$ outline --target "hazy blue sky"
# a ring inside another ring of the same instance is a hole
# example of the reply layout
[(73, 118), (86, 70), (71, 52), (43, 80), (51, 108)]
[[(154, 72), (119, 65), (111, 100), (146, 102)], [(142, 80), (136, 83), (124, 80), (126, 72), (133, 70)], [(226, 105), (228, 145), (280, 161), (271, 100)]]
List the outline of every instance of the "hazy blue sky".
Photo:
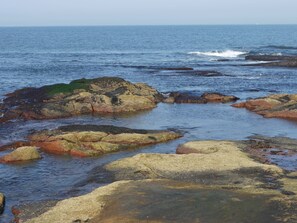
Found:
[(0, 0), (0, 26), (63, 25), (114, 25), (167, 24), (285, 24), (297, 24), (297, 0)]

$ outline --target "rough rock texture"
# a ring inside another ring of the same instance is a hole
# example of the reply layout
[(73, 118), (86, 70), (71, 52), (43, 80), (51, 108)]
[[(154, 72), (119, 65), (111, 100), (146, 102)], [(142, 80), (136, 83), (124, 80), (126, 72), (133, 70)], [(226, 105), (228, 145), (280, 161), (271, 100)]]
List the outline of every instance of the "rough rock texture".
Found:
[(199, 104), (212, 103), (223, 103), (234, 102), (240, 99), (234, 96), (229, 96), (218, 93), (204, 93), (203, 95), (199, 96), (194, 95), (187, 93), (177, 92), (173, 92), (169, 94), (169, 96), (163, 101), (166, 103), (195, 103)]
[(31, 144), (40, 147), (41, 149), (51, 153), (62, 154), (69, 154), (75, 156), (85, 157), (90, 156), (96, 156), (121, 150), (131, 149), (133, 148), (160, 143), (175, 139), (181, 137), (179, 133), (168, 131), (154, 131), (130, 129), (122, 127), (108, 126), (84, 125), (71, 125), (62, 127), (56, 130), (47, 130), (35, 133), (29, 137)]
[(144, 223), (148, 222), (159, 223), (177, 223), (182, 222), (186, 223), (199, 222), (210, 223), (214, 222), (227, 223), (244, 222), (248, 223), (261, 222), (268, 222), (272, 223), (281, 222), (287, 222), (291, 223), (296, 222), (297, 205), (296, 198), (289, 198), (276, 190), (260, 189), (255, 187), (237, 188), (225, 186), (225, 187), (215, 186), (217, 187), (162, 180), (144, 180), (142, 181), (120, 181), (95, 190), (89, 194), (61, 201), (51, 208), (42, 214), (34, 218), (28, 220), (24, 219), (19, 219), (27, 223), (72, 223), (76, 222), (103, 223), (112, 223), (116, 222), (127, 223)]
[(297, 118), (297, 94), (276, 94), (274, 95), (270, 95), (266, 97), (263, 97), (249, 100), (245, 102), (234, 104), (233, 107), (240, 108), (245, 108), (258, 114), (268, 118), (277, 118), (292, 119), (296, 120)]
[(264, 63), (250, 64), (247, 66), (259, 66), (278, 67), (290, 67), (294, 68), (297, 67), (297, 56), (276, 55), (249, 55), (244, 59), (248, 60), (257, 61), (268, 61), (268, 63)]
[(13, 119), (20, 118), (27, 120), (34, 119), (49, 119), (67, 117), (83, 114), (95, 114), (118, 113), (124, 113), (140, 111), (154, 108), (158, 102), (162, 100), (162, 95), (158, 91), (143, 83), (133, 84), (120, 78), (112, 77), (104, 77), (95, 79), (82, 79), (73, 81), (68, 84), (58, 84), (36, 88), (27, 88), (19, 90), (7, 95), (0, 107), (0, 117), (3, 116), (0, 120), (2, 122)]
[(48, 206), (42, 211), (38, 211), (36, 215), (32, 215), (32, 210), (19, 216), (19, 221), (29, 223), (55, 223), (63, 222), (68, 223), (81, 222), (96, 223), (100, 222), (109, 223), (117, 222), (130, 223), (160, 222), (165, 223), (174, 223), (183, 222), (187, 223), (198, 222), (211, 223), (215, 222), (226, 223), (245, 222), (249, 223), (260, 222), (269, 222), (273, 223), (282, 222), (293, 223), (297, 221), (297, 176), (296, 172), (287, 174), (274, 165), (267, 165), (258, 163), (242, 151), (247, 145), (245, 141), (240, 142), (226, 141), (193, 141), (180, 146), (177, 150), (178, 154), (142, 154), (116, 161), (106, 165), (106, 169), (114, 173), (117, 179), (142, 179), (133, 181), (119, 181), (95, 190), (89, 194), (64, 200)]
[(240, 184), (244, 185), (251, 184), (255, 185), (263, 183), (261, 175), (269, 175), (273, 178), (282, 175), (282, 170), (276, 166), (263, 164), (257, 162), (250, 158), (246, 153), (242, 152), (242, 149), (245, 145), (239, 142), (223, 141), (198, 141), (196, 142), (190, 142), (183, 145), (176, 151), (179, 153), (187, 153), (182, 155), (172, 154), (139, 154), (132, 157), (119, 160), (106, 165), (104, 168), (112, 173), (116, 179), (120, 180), (125, 179), (152, 179), (161, 178), (210, 184)]
[(7, 163), (16, 162), (33, 160), (42, 158), (36, 147), (32, 147), (28, 146), (26, 147), (20, 147), (15, 150), (12, 152), (0, 158), (0, 162)]
[(5, 197), (1, 192), (0, 194), (0, 215), (3, 213), (5, 204)]

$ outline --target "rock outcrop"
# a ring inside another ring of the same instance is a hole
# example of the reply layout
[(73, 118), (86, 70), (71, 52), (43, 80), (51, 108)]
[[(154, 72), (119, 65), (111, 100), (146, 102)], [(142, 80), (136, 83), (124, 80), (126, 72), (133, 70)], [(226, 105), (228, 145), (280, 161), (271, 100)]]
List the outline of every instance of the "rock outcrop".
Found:
[(47, 130), (35, 133), (29, 137), (31, 144), (39, 147), (46, 152), (58, 154), (69, 154), (73, 156), (85, 157), (92, 156), (96, 156), (117, 151), (131, 149), (140, 147), (164, 142), (181, 137), (181, 134), (171, 131), (163, 131), (143, 130), (131, 129), (122, 127), (108, 126), (84, 125), (71, 125), (62, 127), (56, 130)]
[(157, 106), (155, 105), (162, 100), (162, 96), (158, 91), (147, 85), (142, 83), (134, 84), (117, 77), (103, 77), (95, 79), (82, 79), (73, 81), (68, 84), (58, 84), (36, 88), (27, 88), (19, 90), (7, 95), (0, 107), (0, 117), (2, 112), (2, 117), (0, 122), (20, 118), (25, 120), (36, 119), (50, 119), (67, 117), (84, 114), (128, 113), (151, 109)]
[(225, 103), (234, 102), (240, 99), (234, 96), (230, 96), (218, 93), (205, 93), (200, 96), (194, 95), (189, 93), (177, 92), (171, 92), (167, 98), (165, 99), (164, 100), (165, 103), (195, 103), (199, 104), (214, 103)]
[(5, 204), (5, 197), (1, 192), (0, 194), (0, 215), (3, 213)]
[(74, 222), (87, 222), (92, 223), (103, 222), (108, 223), (116, 222), (131, 223), (160, 222), (164, 223), (179, 222), (219, 222), (223, 223), (238, 222), (287, 222), (292, 223), (297, 221), (297, 184), (296, 173), (291, 173), (287, 175), (278, 166), (262, 164), (254, 160), (243, 151), (247, 145), (247, 141), (193, 141), (180, 146), (177, 150), (177, 154), (142, 154), (112, 162), (103, 167), (113, 173), (117, 180), (129, 179), (131, 180), (119, 181), (95, 190), (89, 194), (64, 200), (40, 207), (37, 212), (29, 208), (19, 211), (17, 216), (21, 222), (31, 223)]
[(25, 146), (27, 147), (20, 147), (8, 154), (2, 157), (0, 157), (0, 163), (9, 163), (16, 162), (27, 161), (34, 160), (42, 158), (41, 157), (40, 153), (39, 153), (37, 148), (35, 147)]
[(245, 102), (234, 104), (233, 107), (240, 108), (245, 108), (258, 114), (268, 118), (277, 118), (292, 119), (296, 120), (297, 118), (297, 94), (277, 94), (275, 95), (270, 95), (266, 97), (263, 97), (249, 100)]

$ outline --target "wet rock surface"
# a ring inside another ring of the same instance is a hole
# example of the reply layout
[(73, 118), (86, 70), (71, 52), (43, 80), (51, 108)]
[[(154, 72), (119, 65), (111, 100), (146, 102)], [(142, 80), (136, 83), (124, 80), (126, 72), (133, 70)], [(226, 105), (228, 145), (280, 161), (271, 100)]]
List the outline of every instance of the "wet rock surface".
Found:
[(132, 149), (145, 146), (164, 142), (181, 137), (181, 134), (171, 131), (164, 131), (142, 130), (125, 128), (106, 125), (99, 126), (95, 125), (70, 125), (61, 127), (55, 130), (48, 130), (37, 132), (29, 137), (31, 144), (39, 147), (46, 152), (58, 154), (69, 154), (73, 156), (85, 157), (92, 156), (97, 156), (122, 150)]
[(238, 103), (233, 105), (233, 107), (240, 108), (245, 108), (258, 114), (268, 118), (280, 118), (297, 120), (297, 95), (295, 94), (273, 94), (275, 95), (270, 95), (266, 97), (264, 97), (248, 100), (244, 102)]
[(1, 122), (19, 118), (24, 120), (37, 119), (50, 119), (67, 117), (84, 114), (97, 114), (120, 113), (125, 113), (134, 112), (151, 109), (155, 107), (157, 103), (161, 101), (162, 97), (158, 91), (143, 83), (133, 84), (120, 78), (112, 77), (104, 77), (95, 79), (82, 79), (73, 81), (68, 84), (58, 84), (46, 86), (39, 88), (27, 88), (19, 90), (7, 95), (0, 107), (0, 114), (2, 114)]
[(297, 140), (289, 138), (283, 137), (267, 137), (259, 135), (251, 136), (250, 140), (246, 141), (246, 146), (244, 149), (244, 151), (248, 152), (252, 157), (263, 163), (270, 164), (274, 164), (280, 167), (285, 170), (290, 171), (297, 171)]
[(205, 93), (200, 96), (195, 95), (190, 93), (178, 92), (171, 92), (168, 97), (163, 101), (166, 103), (180, 103), (178, 104), (185, 103), (195, 103), (199, 104), (212, 103), (225, 103), (234, 102), (238, 100), (239, 98), (236, 97), (231, 95), (231, 96), (218, 93)]
[(41, 159), (41, 156), (39, 152), (37, 147), (26, 146), (24, 147), (20, 147), (16, 149), (10, 153), (2, 157), (0, 157), (0, 163), (12, 163), (25, 161), (29, 161), (34, 160)]

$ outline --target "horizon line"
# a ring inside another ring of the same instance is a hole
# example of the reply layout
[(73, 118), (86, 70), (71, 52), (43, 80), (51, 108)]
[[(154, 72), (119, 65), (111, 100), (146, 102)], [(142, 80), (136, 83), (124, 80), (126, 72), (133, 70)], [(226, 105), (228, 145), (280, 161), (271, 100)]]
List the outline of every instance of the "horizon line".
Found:
[(257, 23), (235, 24), (229, 23), (231, 24), (116, 24), (96, 25), (48, 25), (0, 25), (0, 28), (36, 28), (41, 27), (39, 28), (54, 27), (130, 27), (149, 26), (273, 26), (292, 25), (297, 25), (297, 23), (276, 23), (278, 24), (273, 23), (261, 24)]

